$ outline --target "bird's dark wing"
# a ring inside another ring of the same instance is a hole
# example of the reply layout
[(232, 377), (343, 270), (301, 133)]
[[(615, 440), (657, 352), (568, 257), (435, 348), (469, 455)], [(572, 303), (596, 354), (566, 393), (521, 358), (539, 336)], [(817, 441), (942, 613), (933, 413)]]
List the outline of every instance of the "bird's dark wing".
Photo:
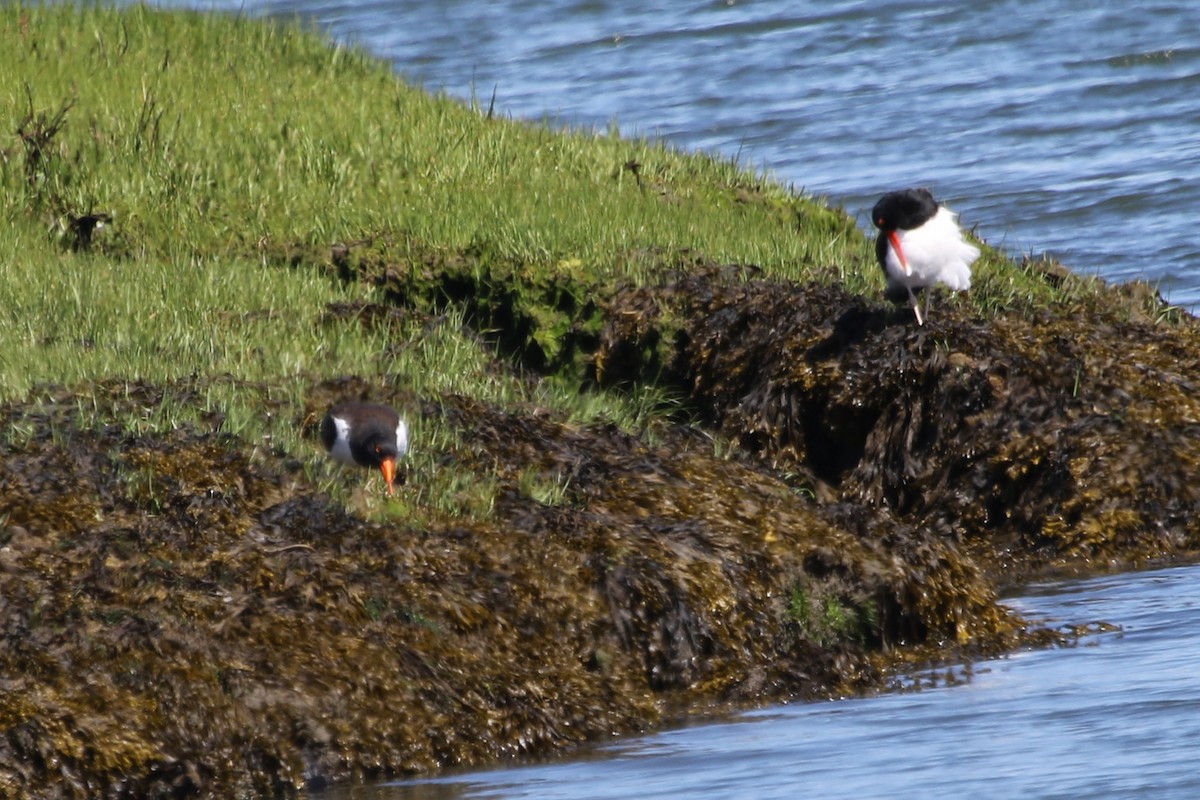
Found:
[(322, 421), (320, 428), (320, 439), (325, 450), (328, 451), (332, 450), (336, 439), (336, 426), (334, 422), (332, 414), (327, 414)]
[(886, 232), (881, 231), (876, 238), (875, 249), (876, 258), (879, 265), (886, 275), (886, 261), (889, 242)]

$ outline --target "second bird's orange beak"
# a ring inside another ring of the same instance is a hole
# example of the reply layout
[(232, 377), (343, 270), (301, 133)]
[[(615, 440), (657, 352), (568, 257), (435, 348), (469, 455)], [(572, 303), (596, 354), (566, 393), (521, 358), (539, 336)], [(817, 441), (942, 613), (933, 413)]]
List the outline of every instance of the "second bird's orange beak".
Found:
[(396, 459), (390, 458), (382, 462), (380, 468), (387, 485), (387, 491), (389, 495), (394, 495), (394, 483), (396, 472)]

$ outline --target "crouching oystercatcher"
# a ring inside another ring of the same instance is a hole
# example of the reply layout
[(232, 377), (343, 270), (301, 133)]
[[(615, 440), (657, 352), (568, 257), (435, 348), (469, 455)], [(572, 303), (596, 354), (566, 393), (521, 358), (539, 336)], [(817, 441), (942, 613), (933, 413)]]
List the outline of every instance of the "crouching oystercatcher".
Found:
[(971, 266), (980, 254), (980, 249), (966, 241), (957, 223), (957, 215), (938, 203), (928, 190), (919, 188), (896, 191), (884, 195), (875, 205), (872, 212), (872, 221), (880, 230), (876, 243), (876, 257), (887, 278), (887, 298), (900, 303), (906, 297), (910, 301), (918, 324), (922, 325), (928, 312), (929, 294), (926, 295), (924, 317), (918, 305), (916, 294), (940, 282), (959, 292), (970, 289)]
[(334, 459), (345, 464), (380, 469), (386, 482), (388, 494), (394, 494), (397, 459), (405, 455), (408, 445), (407, 425), (395, 410), (385, 405), (356, 402), (346, 402), (334, 406), (323, 419), (320, 430), (321, 443)]

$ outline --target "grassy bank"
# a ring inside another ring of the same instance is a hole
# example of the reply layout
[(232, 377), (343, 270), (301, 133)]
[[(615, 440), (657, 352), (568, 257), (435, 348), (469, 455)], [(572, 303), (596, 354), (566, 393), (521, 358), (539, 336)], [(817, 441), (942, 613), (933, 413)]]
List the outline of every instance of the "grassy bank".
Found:
[[(289, 26), (240, 22), (226, 16), (7, 7), (0, 95), (8, 109), (4, 164), (4, 250), (22, 256), (4, 264), (2, 397), (21, 397), (34, 383), (116, 375), (166, 379), (200, 370), (255, 380), (298, 373), (393, 372), (408, 378), (459, 372), (455, 365), (381, 363), (381, 342), (311, 323), (319, 303), (379, 299), (367, 287), (346, 285), (288, 265), (326, 259), (333, 244), (365, 242), (373, 257), (390, 264), (441, 262), (467, 256), (480, 273), (519, 270), (523, 284), (551, 283), (563, 276), (581, 294), (626, 278), (637, 283), (692, 254), (708, 261), (759, 265), (770, 275), (793, 280), (839, 281), (852, 291), (876, 290), (879, 283), (866, 240), (845, 216), (724, 159), (679, 152), (607, 133), (570, 133), (498, 118), (399, 83), (387, 65)], [(1045, 296), (1044, 285), (996, 261), (983, 269), (974, 302), (986, 306)], [(115, 218), (85, 253), (77, 253), (79, 219), (102, 212)]]
[[(782, 697), (822, 697), (884, 687), (897, 663), (1012, 648), (1030, 636), (996, 601), (998, 584), (1051, 567), (1140, 563), (1196, 550), (1196, 401), (1181, 370), (1200, 364), (1193, 322), (1139, 288), (1115, 291), (1042, 262), (1015, 263), (986, 247), (971, 295), (939, 301), (937, 323), (919, 331), (884, 304), (870, 242), (847, 215), (731, 161), (618, 136), (515, 121), (404, 85), (387, 65), (295, 26), (186, 13), (9, 5), (0, 9), (0, 524), (0, 678), (0, 797), (293, 795), (305, 784), (416, 772), (555, 750), (709, 709)], [(315, 441), (315, 423), (332, 403), (352, 396), (394, 403), (409, 418), (415, 440), (404, 489), (391, 501), (361, 474), (332, 467)]]
[[(295, 401), (305, 379), (346, 374), (384, 376), (424, 397), (441, 391), (550, 404), (580, 419), (611, 418), (636, 428), (654, 399), (594, 394), (581, 401), (574, 374), (563, 387), (504, 379), (488, 368), (498, 342), (462, 333), (463, 315), (480, 332), (515, 326), (503, 355), (534, 353), (534, 366), (578, 356), (559, 352), (567, 333), (594, 334), (596, 313), (581, 307), (619, 281), (642, 282), (690, 259), (755, 265), (783, 279), (836, 281), (853, 291), (877, 291), (880, 282), (868, 242), (844, 215), (725, 159), (682, 152), (607, 132), (560, 132), (546, 126), (510, 121), (397, 82), (389, 66), (293, 26), (242, 22), (222, 15), (7, 6), (0, 92), (7, 111), (0, 249), (15, 255), (0, 266), (0, 399), (22, 399), (35, 385), (117, 377), (159, 381), (195, 374), (226, 375), (248, 383), (266, 382)], [(408, 304), (439, 317), (438, 346), (426, 344), (427, 317), (372, 330), (325, 314), (325, 305), (385, 301), (381, 282), (341, 282), (328, 270), (330, 249), (340, 245), (371, 266), (401, 271)], [(1064, 294), (989, 252), (971, 301), (984, 309), (1029, 306)], [(293, 426), (266, 424), (236, 383), (214, 388), (205, 405), (225, 408), (229, 429), (298, 449)], [(102, 213), (113, 221), (88, 237), (88, 220)], [(175, 425), (189, 412), (176, 408), (160, 424)], [(482, 296), (480, 305), (462, 304), (464, 292)], [(488, 306), (490, 296), (516, 294)]]
[[(318, 269), (336, 243), (364, 246), (379, 264), (427, 264), (467, 258), (479, 282), (537, 286), (563, 282), (580, 300), (618, 278), (638, 279), (678, 260), (684, 250), (808, 276), (838, 265), (840, 276), (865, 285), (867, 246), (845, 218), (724, 160), (673, 153), (659, 146), (606, 134), (561, 134), (544, 126), (510, 122), (403, 85), (386, 65), (294, 27), (240, 22), (224, 16), (8, 7), (0, 91), (6, 109), (2, 251), (15, 254), (0, 266), (0, 399), (22, 398), (36, 385), (118, 377), (162, 382), (197, 373), (267, 384), (295, 400), (305, 379), (348, 374), (383, 376), (424, 396), (448, 390), (486, 398), (550, 403), (582, 418), (610, 417), (634, 423), (643, 409), (620, 398), (579, 400), (574, 384), (563, 391), (499, 377), (489, 367), (496, 345), (462, 330), (462, 316), (429, 285), (419, 292), (421, 310), (438, 316), (435, 345), (428, 340), (428, 318), (407, 319), (388, 329), (367, 330), (355, 320), (329, 319), (325, 305), (378, 302), (383, 293), (367, 283), (345, 283)], [(205, 402), (227, 410), (230, 429), (299, 449), (292, 425), (268, 426), (255, 412), (258, 401), (225, 383)], [(550, 310), (530, 334), (551, 348), (572, 321)], [(98, 213), (114, 220), (82, 247), (79, 225)], [(535, 317), (543, 300), (532, 290), (525, 309)], [(176, 409), (156, 424), (176, 425), (188, 409)]]

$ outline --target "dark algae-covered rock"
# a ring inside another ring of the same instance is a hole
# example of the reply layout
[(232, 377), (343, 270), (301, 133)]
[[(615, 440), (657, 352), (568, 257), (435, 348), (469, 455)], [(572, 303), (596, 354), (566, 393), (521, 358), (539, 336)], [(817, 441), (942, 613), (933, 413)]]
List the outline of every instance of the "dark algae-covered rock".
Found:
[[(1197, 338), (1191, 318), (1160, 325), (1102, 306), (982, 320), (950, 305), (919, 329), (907, 313), (830, 286), (784, 284), (742, 267), (695, 268), (604, 299), (592, 375), (604, 386), (656, 383), (677, 397), (678, 421), (636, 434), (607, 423), (580, 424), (525, 402), (506, 406), (451, 394), (423, 398), (359, 378), (313, 382), (301, 405), (273, 399), (266, 408), (306, 432), (310, 454), (260, 448), (226, 432), (220, 412), (156, 434), (116, 423), (150, 407), (201, 405), (209, 379), (195, 377), (162, 385), (117, 381), (43, 390), (3, 408), (0, 558), (0, 676), (0, 789), (7, 797), (290, 796), (306, 785), (419, 772), (546, 752), (739, 704), (776, 698), (832, 696), (883, 687), (903, 662), (1001, 651), (1031, 640), (1021, 621), (996, 601), (998, 589), (1034, 575), (1108, 568), (1190, 556), (1196, 547)], [(382, 493), (364, 508), (332, 500), (305, 465), (321, 459), (316, 420), (336, 400), (369, 396), (458, 433), (397, 495), (445, 473), (462, 475), (475, 506), (392, 514)], [(364, 326), (399, 323), (381, 306), (328, 310)]]
[[(752, 267), (691, 264), (643, 285), (618, 287), (582, 312), (601, 321), (591, 342), (559, 367), (586, 391), (658, 386), (677, 413), (636, 433), (609, 422), (579, 423), (527, 401), (502, 404), (450, 393), (421, 397), (376, 377), (312, 378), (300, 403), (266, 385), (239, 386), (303, 434), (308, 451), (273, 449), (226, 432), (227, 417), (204, 400), (229, 377), (48, 386), (1, 408), (0, 509), (0, 796), (63, 798), (158, 796), (289, 796), (331, 782), (410, 774), (543, 753), (766, 699), (838, 696), (890, 686), (904, 664), (990, 654), (1067, 635), (1033, 630), (996, 601), (1001, 588), (1057, 571), (1080, 573), (1192, 557), (1198, 537), (1195, 440), (1200, 416), (1194, 383), (1200, 348), (1192, 317), (1152, 324), (1120, 289), (1106, 303), (982, 318), (955, 302), (919, 328), (905, 310), (831, 285), (784, 283)], [(390, 498), (365, 491), (335, 499), (312, 464), (324, 464), (317, 429), (325, 410), (346, 399), (387, 403), (423, 425), (452, 433)], [(447, 306), (391, 299), (396, 305), (342, 303), (315, 312), (319, 324), (402, 328), (416, 319), (432, 331)], [(458, 476), (462, 499), (444, 507), (405, 499), (443, 476)], [(160, 408), (197, 408), (193, 423), (144, 427), (133, 422)], [(495, 323), (480, 296), (472, 314)]]
[[(501, 404), (449, 393), (424, 397), (360, 377), (311, 381), (302, 403), (289, 403), (265, 386), (240, 387), (265, 398), (263, 413), (289, 418), (312, 451), (272, 449), (225, 432), (226, 415), (209, 409), (189, 424), (145, 430), (130, 422), (154, 407), (204, 407), (208, 390), (231, 379), (194, 377), (163, 384), (116, 381), (46, 388), (0, 409), (6, 437), (0, 445), (0, 631), (0, 797), (286, 796), (329, 782), (418, 773), (531, 755), (770, 698), (835, 696), (887, 687), (904, 664), (993, 653), (1067, 634), (1032, 630), (997, 602), (998, 590), (1037, 575), (1100, 570), (1191, 556), (1196, 547), (1197, 332), (1190, 317), (1156, 325), (1112, 304), (981, 319), (952, 304), (919, 329), (908, 313), (839, 288), (772, 281), (752, 268), (694, 266), (647, 286), (622, 288), (595, 303), (604, 320), (585, 380), (614, 388), (657, 384), (675, 402), (676, 418), (635, 434), (612, 423), (581, 424), (529, 402)], [(370, 398), (453, 434), (395, 493), (334, 500), (311, 465), (323, 462), (317, 421), (336, 401)], [(323, 311), (327, 324), (402, 326), (420, 308), (342, 304)], [(443, 475), (461, 478), (462, 503), (427, 508), (404, 497)]]
[[(0, 502), (6, 510), (0, 556), (3, 697), (0, 701), (0, 784), (7, 796), (93, 797), (287, 795), (306, 784), (423, 771), (551, 750), (661, 723), (691, 709), (784, 696), (828, 696), (881, 685), (889, 663), (870, 654), (902, 645), (942, 641), (993, 647), (1013, 644), (1017, 622), (995, 604), (992, 588), (951, 543), (843, 506), (824, 508), (759, 462), (716, 458), (710, 442), (687, 429), (667, 430), (653, 444), (610, 425), (575, 426), (534, 409), (521, 412), (447, 395), (426, 410), (470, 435), (445, 455), (445, 467), (492, 476), (495, 506), (483, 517), (433, 515), (423, 524), (371, 520), (337, 505), (307, 482), (300, 464), (279, 454), (257, 459), (233, 436), (183, 428), (168, 434), (136, 435), (116, 426), (86, 427), (65, 401), (9, 406), (2, 413), (11, 435), (0, 462)], [(75, 389), (117, 412), (123, 403), (186, 396), (196, 388), (186, 381), (165, 387), (100, 384)], [(562, 491), (535, 500), (530, 474)], [(317, 406), (333, 387), (313, 386)]]
[(731, 279), (729, 270), (707, 269), (677, 276), (656, 287), (630, 288), (613, 299), (597, 359), (602, 379), (612, 384), (665, 375), (716, 429), (764, 461), (810, 481), (817, 498), (854, 503), (961, 545), (1002, 585), (1058, 568), (1086, 571), (1186, 557), (1197, 549), (1199, 486), (1193, 478), (1198, 453), (1200, 337), (1192, 317), (1154, 325), (1121, 288), (1105, 292), (1109, 302), (1030, 315), (1002, 314), (985, 321), (948, 308), (927, 327), (917, 328), (895, 313), (832, 286), (799, 286), (762, 279)]

